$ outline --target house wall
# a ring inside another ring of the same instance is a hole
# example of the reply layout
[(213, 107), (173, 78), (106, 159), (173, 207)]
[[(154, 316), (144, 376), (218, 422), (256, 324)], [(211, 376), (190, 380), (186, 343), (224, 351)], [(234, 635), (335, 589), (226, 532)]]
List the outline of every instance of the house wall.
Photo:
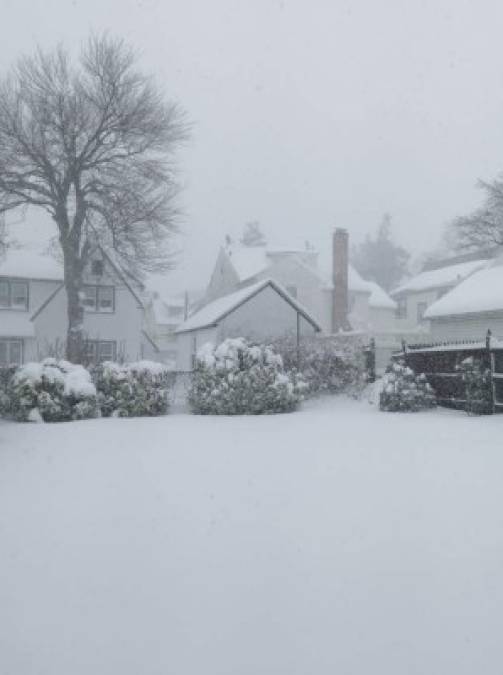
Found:
[[(290, 335), (296, 335), (297, 327), (297, 311), (280, 295), (273, 289), (268, 286), (237, 308), (220, 322), (217, 327), (206, 328), (177, 334), (177, 370), (186, 371), (192, 369), (192, 357), (205, 343), (210, 342), (215, 345), (228, 338), (241, 337), (256, 341), (267, 341)], [(316, 332), (312, 325), (300, 315), (300, 336), (314, 336)]]
[(479, 314), (454, 316), (452, 317), (432, 318), (430, 322), (431, 328), (431, 337), (433, 341), (484, 340), (489, 328), (495, 338), (503, 339), (503, 312), (485, 312)]
[(388, 332), (393, 333), (395, 330), (396, 319), (395, 321), (395, 309), (369, 307), (369, 317), (373, 332)]
[[(297, 325), (297, 310), (290, 304), (269, 285), (236, 309), (219, 323), (217, 335), (219, 342), (229, 337), (245, 337), (252, 340), (263, 341), (290, 335), (296, 335)], [(310, 323), (300, 316), (300, 332), (302, 336), (313, 336), (316, 332)]]
[[(128, 360), (136, 360), (142, 358), (145, 348), (142, 330), (143, 311), (134, 297), (126, 286), (118, 284), (115, 288), (115, 311), (110, 313), (92, 312), (85, 311), (83, 325), (85, 337), (89, 339), (100, 340), (114, 340), (117, 344), (117, 354)], [(61, 289), (52, 300), (34, 320), (38, 359), (48, 354), (50, 350), (65, 344), (67, 327), (67, 298), (65, 290)]]
[(192, 370), (193, 357), (201, 348), (205, 343), (217, 344), (217, 329), (213, 327), (177, 334), (176, 343), (176, 371), (187, 372)]
[(258, 280), (270, 278), (282, 285), (285, 289), (289, 286), (295, 286), (297, 290), (296, 300), (319, 322), (323, 330), (329, 332), (331, 324), (331, 305), (328, 307), (318, 275), (308, 266), (299, 264), (296, 259), (289, 256), (279, 256), (271, 258), (271, 265), (255, 278)]
[(403, 296), (394, 296), (394, 300), (398, 302), (400, 297), (406, 297), (406, 302), (407, 316), (404, 318), (396, 318), (396, 327), (398, 331), (403, 330), (413, 330), (419, 327), (427, 331), (429, 328), (429, 321), (425, 320), (418, 322), (417, 317), (419, 303), (426, 303), (427, 307), (444, 295), (447, 289), (431, 289), (417, 292), (409, 292)]

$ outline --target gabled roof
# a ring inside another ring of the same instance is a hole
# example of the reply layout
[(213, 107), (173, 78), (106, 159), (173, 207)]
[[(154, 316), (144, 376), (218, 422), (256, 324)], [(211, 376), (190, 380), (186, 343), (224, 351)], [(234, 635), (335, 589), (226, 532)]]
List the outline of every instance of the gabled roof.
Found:
[(392, 296), (407, 292), (416, 292), (429, 290), (437, 288), (439, 289), (448, 287), (455, 286), (472, 274), (483, 267), (487, 266), (489, 260), (483, 259), (478, 259), (422, 272), (403, 283), (396, 288), (391, 292)]
[(271, 279), (266, 279), (259, 282), (233, 292), (209, 303), (187, 319), (175, 332), (180, 333), (215, 326), (223, 319), (244, 303), (259, 293), (268, 286), (272, 288), (314, 327), (319, 332), (321, 328), (315, 319), (293, 298), (288, 293), (281, 285)]
[(238, 247), (228, 248), (224, 249), (226, 254), (235, 270), (241, 283), (262, 272), (269, 264), (265, 247), (250, 247), (240, 246)]
[(487, 312), (503, 311), (503, 264), (495, 264), (487, 268), (476, 272), (427, 308), (424, 316), (429, 319), (439, 317)]
[(370, 291), (369, 304), (370, 307), (381, 309), (390, 309), (395, 310), (397, 307), (397, 303), (375, 282), (370, 281), (365, 283)]

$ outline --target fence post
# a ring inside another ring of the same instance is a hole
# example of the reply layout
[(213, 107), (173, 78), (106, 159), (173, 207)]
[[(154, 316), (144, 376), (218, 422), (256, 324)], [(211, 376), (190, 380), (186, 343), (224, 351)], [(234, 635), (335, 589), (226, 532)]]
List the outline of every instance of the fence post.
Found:
[(376, 380), (376, 343), (375, 338), (371, 337), (369, 345), (368, 358), (368, 372), (369, 382), (374, 383)]
[(492, 333), (490, 329), (488, 329), (486, 335), (486, 348), (488, 359), (489, 366), (490, 370), (491, 384), (492, 406), (492, 411), (494, 415), (496, 408), (495, 404), (496, 398), (494, 372), (495, 374), (495, 359), (494, 352), (491, 351), (491, 339)]

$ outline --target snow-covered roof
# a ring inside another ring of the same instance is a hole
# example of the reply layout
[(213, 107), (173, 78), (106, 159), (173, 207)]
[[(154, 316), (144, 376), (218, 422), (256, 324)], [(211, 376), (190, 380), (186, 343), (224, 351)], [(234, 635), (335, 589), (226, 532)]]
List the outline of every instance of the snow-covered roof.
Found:
[(278, 283), (271, 279), (266, 279), (259, 282), (247, 286), (215, 300), (206, 305), (187, 319), (185, 322), (180, 325), (176, 331), (178, 333), (190, 331), (213, 326), (242, 304), (268, 286), (273, 288), (314, 326), (317, 330), (321, 330), (315, 319), (293, 298)]
[(427, 308), (424, 317), (429, 319), (439, 317), (463, 314), (498, 311), (503, 311), (503, 264), (496, 264), (476, 272)]
[[(183, 319), (183, 311), (185, 307), (185, 302), (183, 298), (171, 297), (167, 299), (156, 297), (152, 301), (152, 308), (155, 320), (156, 323), (160, 325), (167, 324), (175, 324), (180, 323)], [(179, 315), (174, 315), (170, 310), (171, 308), (175, 308), (181, 312), (181, 320)]]
[[(300, 266), (307, 268), (317, 276), (326, 289), (333, 290), (333, 283), (331, 277), (331, 272), (323, 271), (309, 265), (303, 259), (306, 254), (310, 254), (314, 252), (291, 249), (267, 249), (263, 247), (233, 247), (225, 250), (241, 281), (245, 281), (267, 269), (271, 263), (270, 257), (282, 254), (289, 255), (297, 261)], [(354, 293), (363, 293), (369, 295), (369, 306), (377, 308), (396, 309), (396, 304), (378, 284), (364, 280), (354, 267), (349, 263), (348, 268), (348, 290)]]
[(0, 323), (0, 337), (17, 337), (21, 338), (34, 336), (34, 325), (27, 314), (23, 312), (7, 311), (3, 311), (2, 320)]
[(269, 264), (265, 247), (249, 247), (241, 246), (226, 249), (226, 252), (240, 280), (244, 281), (262, 272)]
[(5, 257), (0, 258), (0, 276), (4, 276), (29, 279), (52, 280), (62, 281), (63, 277), (63, 269), (61, 263), (52, 256), (34, 249), (22, 248), (24, 249), (9, 249)]
[(443, 288), (456, 285), (478, 270), (480, 270), (488, 264), (488, 260), (484, 259), (480, 259), (451, 265), (437, 269), (425, 271), (413, 277), (400, 285), (391, 292), (392, 296), (405, 292), (414, 292), (423, 291), (436, 288)]
[(396, 309), (397, 304), (377, 283), (369, 281), (370, 282), (365, 282), (369, 290), (370, 290), (369, 305), (371, 307), (382, 309)]

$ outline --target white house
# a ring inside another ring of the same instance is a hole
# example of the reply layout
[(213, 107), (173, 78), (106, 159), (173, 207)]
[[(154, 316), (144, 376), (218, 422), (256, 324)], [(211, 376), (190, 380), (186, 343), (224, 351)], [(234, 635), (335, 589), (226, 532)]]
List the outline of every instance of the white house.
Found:
[[(52, 257), (33, 250), (9, 250), (6, 257), (0, 261), (0, 365), (37, 360), (46, 356), (64, 354), (67, 325), (67, 299), (64, 287), (62, 265)], [(84, 328), (88, 361), (93, 362), (122, 357), (126, 359), (154, 358), (159, 350), (144, 328), (144, 308), (139, 289), (134, 288), (111, 259), (100, 249), (96, 247), (84, 271), (83, 303), (85, 308), (84, 319)]]
[[(209, 302), (238, 288), (265, 279), (274, 279), (315, 318), (326, 334), (334, 331), (334, 291), (335, 259), (332, 260), (332, 270), (320, 270), (317, 252), (311, 249), (302, 250), (284, 249), (269, 249), (264, 246), (251, 247), (235, 246), (227, 246), (220, 249), (207, 289), (205, 301)], [(378, 331), (393, 332), (395, 325), (395, 315), (396, 303), (376, 283), (364, 281), (358, 273), (347, 261), (347, 253), (343, 253), (342, 260), (347, 269), (347, 311), (349, 323), (354, 330), (370, 332)]]
[(264, 279), (234, 291), (234, 292), (211, 301), (181, 324), (177, 330), (177, 370), (188, 371), (192, 369), (197, 351), (206, 343), (217, 344), (229, 337), (244, 337), (253, 341), (262, 342), (292, 335), (297, 339), (314, 335), (321, 330), (320, 325), (302, 305), (278, 283), (271, 279)]
[(448, 292), (470, 276), (487, 265), (487, 259), (477, 259), (468, 261), (445, 264), (436, 268), (425, 270), (404, 282), (392, 291), (391, 295), (397, 304), (396, 321), (396, 327), (398, 331), (408, 332), (413, 331), (428, 333), (430, 329), (428, 318), (425, 310)]
[(438, 341), (483, 340), (489, 328), (495, 338), (503, 339), (503, 260), (501, 256), (473, 274), (430, 306), (426, 311), (425, 316), (430, 322), (431, 328), (431, 339)]

